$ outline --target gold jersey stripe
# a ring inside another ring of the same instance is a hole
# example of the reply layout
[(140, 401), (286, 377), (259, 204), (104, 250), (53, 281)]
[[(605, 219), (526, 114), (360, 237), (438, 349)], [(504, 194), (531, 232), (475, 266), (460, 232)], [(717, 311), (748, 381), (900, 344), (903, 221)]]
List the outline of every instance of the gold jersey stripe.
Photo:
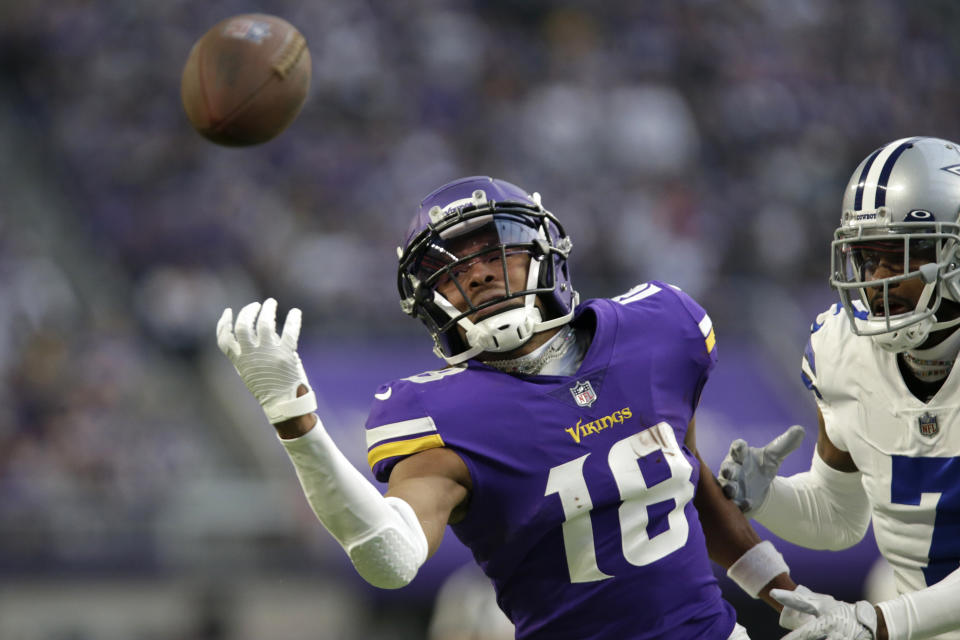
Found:
[(716, 341), (715, 334), (713, 329), (711, 329), (708, 335), (705, 340), (706, 348), (708, 353), (712, 352), (712, 351), (715, 346)]
[(437, 431), (435, 424), (432, 418), (428, 416), (389, 424), (373, 428), (367, 430), (366, 435), (366, 443), (368, 450), (374, 448), (380, 443), (386, 440), (393, 440), (403, 437), (408, 437), (420, 434), (424, 434)]
[(378, 463), (383, 460), (390, 457), (410, 455), (422, 451), (434, 448), (443, 447), (444, 443), (439, 434), (431, 434), (417, 438), (392, 442), (377, 446), (372, 449), (368, 452), (368, 463), (371, 469)]

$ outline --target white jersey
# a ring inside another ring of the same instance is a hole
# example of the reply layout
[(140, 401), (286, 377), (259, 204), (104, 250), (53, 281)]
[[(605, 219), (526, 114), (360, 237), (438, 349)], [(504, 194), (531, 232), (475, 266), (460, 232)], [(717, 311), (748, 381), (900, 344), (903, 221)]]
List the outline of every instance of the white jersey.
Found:
[[(899, 593), (916, 591), (937, 582), (960, 566), (960, 367), (954, 367), (936, 395), (924, 404), (908, 390), (897, 365), (897, 356), (876, 346), (871, 338), (853, 334), (846, 314), (838, 303), (816, 318), (802, 363), (804, 381), (815, 394), (830, 440), (840, 449), (847, 451), (862, 474), (862, 483), (872, 505), (872, 519), (878, 547), (893, 568)], [(960, 631), (936, 637), (960, 639)]]

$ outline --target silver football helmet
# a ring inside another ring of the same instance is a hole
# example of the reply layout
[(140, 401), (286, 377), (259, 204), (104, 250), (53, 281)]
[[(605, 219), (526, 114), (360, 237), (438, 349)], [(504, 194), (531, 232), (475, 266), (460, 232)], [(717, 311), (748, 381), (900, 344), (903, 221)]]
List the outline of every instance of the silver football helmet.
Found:
[[(936, 317), (943, 300), (960, 301), (960, 255), (960, 147), (955, 143), (938, 138), (914, 137), (894, 141), (876, 150), (860, 163), (850, 179), (843, 198), (841, 224), (833, 234), (830, 284), (837, 290), (856, 334), (870, 336), (884, 350), (899, 352), (919, 347), (931, 332), (957, 325), (960, 318), (942, 321)], [(916, 279), (924, 285), (915, 305), (898, 294), (897, 288), (906, 281)]]

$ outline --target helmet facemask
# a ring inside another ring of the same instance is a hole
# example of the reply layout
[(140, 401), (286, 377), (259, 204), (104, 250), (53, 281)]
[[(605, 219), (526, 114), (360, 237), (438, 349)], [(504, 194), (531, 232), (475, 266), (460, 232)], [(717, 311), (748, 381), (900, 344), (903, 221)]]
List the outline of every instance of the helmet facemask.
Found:
[[(398, 281), (404, 311), (424, 322), (434, 340), (436, 354), (451, 364), (457, 364), (484, 352), (505, 353), (522, 346), (533, 334), (569, 322), (576, 304), (576, 294), (570, 286), (565, 263), (571, 244), (556, 218), (540, 206), (538, 196), (528, 197), (530, 202), (491, 202), (482, 191), (473, 193), (471, 202), (446, 211), (435, 205), (429, 211), (430, 222), (410, 239), (405, 250), (401, 250)], [(478, 263), (483, 263), (475, 273), (486, 273), (494, 283), (486, 293), (482, 284), (472, 287), (468, 276)], [(516, 277), (522, 261), (526, 266), (525, 277)]]
[(920, 348), (931, 334), (960, 324), (960, 314), (956, 305), (960, 300), (958, 249), (960, 245), (960, 147), (951, 141), (928, 137), (911, 137), (893, 141), (877, 149), (860, 162), (848, 181), (841, 207), (841, 224), (833, 236), (830, 283), (839, 293), (854, 333), (871, 337), (877, 345), (888, 351), (899, 352)]
[[(832, 247), (831, 284), (838, 292), (855, 334), (872, 337), (878, 345), (888, 351), (897, 352), (918, 348), (932, 332), (955, 326), (960, 319), (939, 322), (936, 315), (944, 299), (960, 301), (956, 251), (960, 243), (960, 225), (954, 222), (905, 222), (890, 224), (888, 211), (881, 209), (869, 215), (876, 215), (876, 221), (869, 225), (847, 223), (835, 231)], [(908, 291), (915, 293), (918, 285), (923, 286), (916, 299)]]

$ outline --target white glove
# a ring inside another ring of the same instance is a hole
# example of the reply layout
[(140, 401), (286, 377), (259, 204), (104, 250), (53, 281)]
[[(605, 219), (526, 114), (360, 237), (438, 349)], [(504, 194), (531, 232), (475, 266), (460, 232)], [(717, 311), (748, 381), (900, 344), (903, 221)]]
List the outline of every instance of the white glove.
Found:
[(783, 637), (782, 640), (875, 640), (878, 618), (873, 605), (866, 601), (859, 601), (854, 604), (837, 601), (821, 594), (807, 594), (781, 589), (772, 589), (769, 595), (785, 606), (784, 612), (789, 608), (817, 617)]
[[(232, 309), (225, 309), (217, 325), (217, 345), (229, 358), (247, 387), (260, 403), (269, 421), (273, 424), (314, 412), (318, 406), (296, 349), (301, 325), (301, 310), (294, 308), (288, 312), (281, 336), (276, 331), (277, 300), (269, 297), (262, 306), (257, 302), (246, 305), (238, 314), (234, 328)], [(308, 388), (308, 394), (297, 397), (297, 391), (300, 384)]]
[[(796, 600), (798, 596), (803, 596), (804, 601), (820, 613), (811, 613), (809, 608), (805, 607), (802, 609), (791, 606), (784, 606), (781, 612), (779, 622), (781, 627), (791, 630), (799, 628), (812, 621), (816, 620), (817, 616), (825, 613), (834, 607), (843, 604), (828, 594), (814, 592), (802, 585), (798, 585), (794, 591), (788, 591), (777, 589), (772, 589), (771, 594), (776, 590), (778, 594), (783, 593), (792, 594), (788, 599)], [(780, 598), (776, 598), (779, 602), (784, 603)]]
[(725, 495), (735, 503), (748, 518), (751, 513), (761, 506), (767, 495), (770, 485), (777, 473), (784, 459), (800, 445), (805, 432), (801, 425), (794, 425), (763, 447), (749, 447), (743, 439), (737, 439), (731, 445), (728, 453), (720, 465), (717, 479)]

